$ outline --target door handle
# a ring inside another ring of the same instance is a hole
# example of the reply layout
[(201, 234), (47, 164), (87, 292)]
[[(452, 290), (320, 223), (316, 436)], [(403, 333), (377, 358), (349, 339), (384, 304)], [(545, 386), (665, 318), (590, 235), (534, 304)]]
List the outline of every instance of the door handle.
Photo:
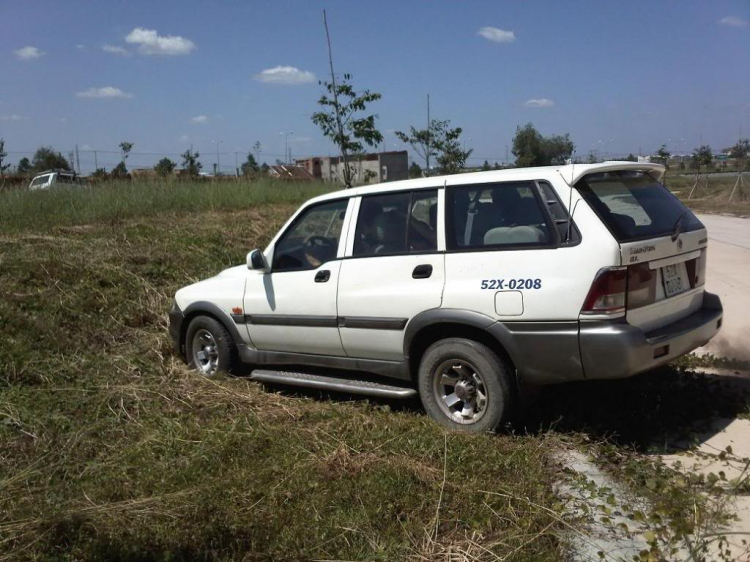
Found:
[(423, 279), (428, 278), (432, 275), (433, 267), (431, 264), (423, 264), (415, 267), (411, 276), (415, 279)]
[(317, 272), (315, 276), (314, 281), (317, 283), (323, 283), (329, 281), (330, 277), (330, 270), (322, 270)]

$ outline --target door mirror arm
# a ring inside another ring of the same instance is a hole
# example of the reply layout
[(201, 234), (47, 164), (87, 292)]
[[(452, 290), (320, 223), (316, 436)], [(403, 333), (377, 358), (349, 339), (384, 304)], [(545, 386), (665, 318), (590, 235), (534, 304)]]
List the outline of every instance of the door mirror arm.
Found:
[(246, 260), (248, 269), (266, 272), (270, 270), (270, 268), (265, 256), (259, 249), (255, 249), (247, 254)]

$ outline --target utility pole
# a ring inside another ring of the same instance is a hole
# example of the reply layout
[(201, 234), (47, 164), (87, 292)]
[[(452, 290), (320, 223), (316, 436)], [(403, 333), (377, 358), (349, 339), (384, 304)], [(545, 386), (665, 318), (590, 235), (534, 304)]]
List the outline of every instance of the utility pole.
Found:
[(80, 161), (79, 154), (78, 145), (76, 145), (75, 150), (78, 175), (81, 175)]
[(96, 150), (92, 151), (94, 152), (95, 168), (95, 171), (98, 170), (98, 163), (97, 152)]
[(430, 94), (427, 94), (427, 136), (426, 159), (426, 174), (429, 175), (430, 167), (431, 138), (431, 133), (430, 110)]
[(217, 150), (216, 154), (217, 158), (217, 165), (216, 163), (217, 171), (217, 175), (220, 174), (220, 165), (219, 152), (219, 148), (220, 144), (224, 141), (218, 141), (216, 142)]
[(239, 173), (238, 156), (238, 152), (236, 151), (234, 153), (235, 157), (235, 161), (236, 175), (238, 179), (239, 177)]
[(341, 151), (344, 163), (344, 178), (345, 188), (351, 188), (351, 174), (349, 166), (349, 161), (348, 152), (343, 141), (345, 137), (341, 115), (341, 111), (338, 99), (338, 94), (332, 58), (332, 52), (329, 31), (327, 21), (326, 11), (323, 10), (324, 21), (329, 55), (329, 62), (331, 77), (331, 83), (334, 102), (334, 106), (339, 137), (342, 141)]

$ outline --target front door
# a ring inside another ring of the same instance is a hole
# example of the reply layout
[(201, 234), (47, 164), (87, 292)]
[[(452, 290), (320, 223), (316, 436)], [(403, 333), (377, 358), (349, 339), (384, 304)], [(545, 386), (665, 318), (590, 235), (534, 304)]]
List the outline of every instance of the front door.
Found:
[(438, 253), (438, 191), (425, 189), (412, 192), (389, 193), (362, 197), (359, 207), (356, 229), (350, 236), (349, 248), (340, 273), (338, 296), (338, 309), (341, 339), (349, 357), (398, 361), (403, 358), (404, 329), (409, 320), (422, 311), (440, 307), (444, 282), (444, 253)]
[(343, 356), (344, 352), (338, 331), (336, 295), (340, 269), (339, 248), (348, 199), (341, 199), (312, 205), (299, 214), (274, 245), (270, 272), (249, 271), (244, 300), (244, 313), (249, 334), (254, 346), (261, 350)]

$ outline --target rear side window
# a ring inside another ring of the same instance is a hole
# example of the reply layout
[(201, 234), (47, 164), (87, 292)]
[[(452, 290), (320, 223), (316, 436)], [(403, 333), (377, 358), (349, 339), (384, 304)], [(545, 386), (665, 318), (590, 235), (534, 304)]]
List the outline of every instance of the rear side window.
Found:
[(446, 241), (449, 250), (546, 246), (555, 242), (548, 216), (544, 211), (534, 182), (507, 182), (477, 186), (449, 187), (446, 193), (447, 208), (446, 221)]
[(671, 235), (676, 232), (683, 232), (701, 229), (703, 225), (688, 208), (661, 184), (646, 172), (620, 171), (585, 175), (575, 186), (619, 241), (625, 242)]
[(353, 257), (360, 257), (428, 252), (437, 251), (437, 190), (420, 190), (415, 192), (396, 193), (364, 197), (361, 202), (358, 216), (353, 253)]

